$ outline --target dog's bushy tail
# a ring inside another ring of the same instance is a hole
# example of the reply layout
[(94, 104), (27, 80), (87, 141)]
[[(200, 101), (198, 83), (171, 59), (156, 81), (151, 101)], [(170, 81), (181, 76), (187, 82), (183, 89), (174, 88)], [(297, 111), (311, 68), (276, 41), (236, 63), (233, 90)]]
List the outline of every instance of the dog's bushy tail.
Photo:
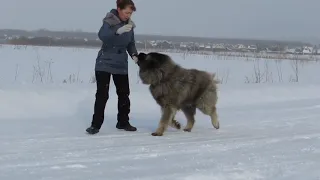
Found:
[(216, 73), (209, 73), (212, 78), (213, 82), (214, 83), (216, 84), (220, 84), (222, 82), (216, 78)]

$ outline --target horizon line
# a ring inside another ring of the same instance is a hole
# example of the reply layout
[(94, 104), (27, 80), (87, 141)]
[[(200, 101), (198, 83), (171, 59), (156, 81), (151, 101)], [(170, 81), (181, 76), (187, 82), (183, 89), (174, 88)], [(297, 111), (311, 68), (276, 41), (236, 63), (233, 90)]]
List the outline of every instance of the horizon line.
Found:
[[(308, 43), (308, 42), (300, 40), (285, 40), (273, 39), (255, 38), (249, 38), (231, 37), (215, 37), (201, 36), (197, 36), (179, 35), (169, 35), (151, 34), (144, 34), (136, 33), (136, 35), (141, 36), (153, 36), (172, 37), (191, 38), (211, 39), (232, 40), (246, 40), (263, 41), (267, 41), (286, 42), (293, 42), (304, 43)], [(97, 32), (90, 31), (76, 30), (51, 30), (46, 28), (42, 28), (30, 30), (23, 29), (9, 28), (0, 28), (0, 30), (14, 30), (30, 32), (40, 31), (57, 32), (62, 32), (73, 33), (71, 32), (78, 33), (96, 33), (97, 35)]]

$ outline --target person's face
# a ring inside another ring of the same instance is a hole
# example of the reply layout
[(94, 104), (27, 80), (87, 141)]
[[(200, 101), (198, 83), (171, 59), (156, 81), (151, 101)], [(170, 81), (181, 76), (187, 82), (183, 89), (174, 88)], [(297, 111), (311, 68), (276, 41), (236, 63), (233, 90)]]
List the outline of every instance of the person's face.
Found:
[(120, 19), (123, 21), (127, 21), (131, 16), (133, 12), (133, 11), (130, 6), (125, 7), (127, 8), (121, 10), (120, 8), (117, 9), (119, 14)]

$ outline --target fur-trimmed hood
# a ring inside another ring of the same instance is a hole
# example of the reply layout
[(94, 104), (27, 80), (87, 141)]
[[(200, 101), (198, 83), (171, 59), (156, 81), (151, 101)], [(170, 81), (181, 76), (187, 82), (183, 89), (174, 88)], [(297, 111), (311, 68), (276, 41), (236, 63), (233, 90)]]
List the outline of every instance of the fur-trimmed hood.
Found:
[[(119, 17), (118, 18), (118, 13), (116, 9), (112, 9), (111, 11), (107, 13), (105, 17), (103, 18), (103, 22), (105, 22), (109, 24), (110, 26), (114, 26), (120, 23), (121, 23), (121, 21)], [(128, 24), (131, 24), (133, 27), (134, 28), (136, 27), (135, 23), (130, 19), (128, 20)]]

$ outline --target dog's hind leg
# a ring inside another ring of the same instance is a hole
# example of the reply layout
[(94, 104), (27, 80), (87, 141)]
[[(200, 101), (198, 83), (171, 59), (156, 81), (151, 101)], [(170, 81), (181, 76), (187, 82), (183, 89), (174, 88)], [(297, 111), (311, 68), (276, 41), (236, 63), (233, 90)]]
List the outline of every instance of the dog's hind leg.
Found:
[(175, 118), (175, 117), (171, 120), (170, 125), (171, 127), (179, 130), (180, 128), (181, 130), (181, 125)]
[(171, 123), (176, 114), (177, 110), (178, 109), (168, 106), (162, 108), (162, 114), (157, 130), (150, 135), (155, 136), (162, 136), (163, 134), (166, 130), (169, 124), (170, 123)]
[(192, 132), (191, 131), (194, 125), (195, 121), (195, 117), (194, 117), (196, 113), (196, 107), (193, 105), (188, 105), (190, 106), (186, 106), (182, 107), (182, 110), (184, 114), (187, 119), (187, 124), (185, 128), (184, 127), (184, 131), (188, 132)]
[(214, 128), (219, 129), (220, 126), (219, 123), (216, 107), (215, 105), (205, 107), (205, 105), (200, 106), (198, 107), (200, 111), (207, 115), (209, 115), (211, 119), (211, 122)]
[(220, 127), (218, 118), (216, 105), (217, 101), (217, 94), (216, 90), (214, 86), (213, 86), (210, 88), (201, 96), (197, 102), (197, 108), (203, 113), (210, 116), (212, 124), (214, 128), (219, 129)]
[(219, 123), (218, 117), (215, 105), (213, 108), (212, 106), (212, 110), (210, 115), (212, 124), (216, 129), (219, 129), (220, 126)]

